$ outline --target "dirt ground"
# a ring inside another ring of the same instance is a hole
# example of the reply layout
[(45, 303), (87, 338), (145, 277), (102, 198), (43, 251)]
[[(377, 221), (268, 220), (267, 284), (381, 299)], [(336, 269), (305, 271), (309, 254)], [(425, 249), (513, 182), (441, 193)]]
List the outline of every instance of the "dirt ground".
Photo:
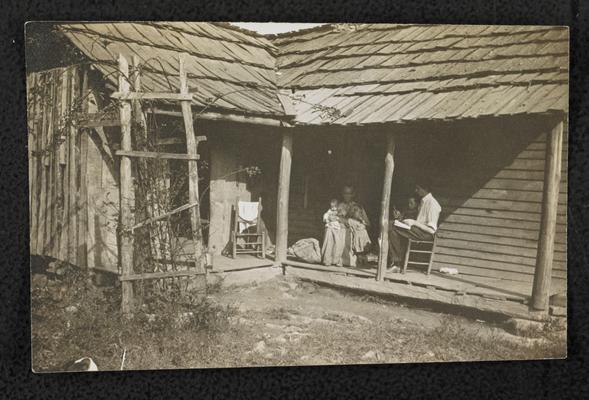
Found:
[(128, 320), (116, 313), (116, 289), (72, 288), (78, 280), (33, 278), (33, 369), (38, 372), (62, 370), (67, 362), (85, 356), (93, 357), (100, 370), (221, 367), (418, 362), (528, 359), (566, 357), (566, 332), (561, 324), (550, 324), (534, 334), (515, 335), (506, 331), (504, 321), (478, 319), (475, 315), (465, 316), (337, 290), (297, 280), (294, 276), (283, 276), (277, 270), (253, 271), (227, 274), (219, 283), (216, 290), (194, 309), (166, 309), (164, 314), (146, 312)]

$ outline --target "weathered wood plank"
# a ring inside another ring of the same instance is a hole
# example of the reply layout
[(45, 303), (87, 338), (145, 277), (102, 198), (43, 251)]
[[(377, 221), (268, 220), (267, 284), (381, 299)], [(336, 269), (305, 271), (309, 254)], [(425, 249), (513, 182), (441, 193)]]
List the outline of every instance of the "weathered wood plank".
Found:
[(529, 319), (544, 319), (545, 316), (529, 313), (528, 307), (520, 302), (496, 300), (473, 295), (458, 295), (449, 291), (435, 290), (393, 282), (378, 282), (362, 278), (346, 277), (319, 271), (306, 271), (293, 269), (288, 272), (300, 279), (328, 285), (334, 287), (345, 289), (357, 290), (376, 295), (394, 296), (402, 298), (415, 299), (470, 308), (482, 311), (504, 314), (510, 316)]
[[(509, 189), (510, 190), (502, 189), (490, 189), (484, 188), (477, 191), (470, 196), (473, 198), (478, 199), (501, 200), (509, 200), (521, 202), (541, 203), (542, 199), (542, 192), (528, 191)], [(563, 203), (567, 200), (567, 193), (563, 193), (559, 195), (559, 200)], [(463, 193), (455, 193), (459, 196)]]
[[(458, 232), (464, 232), (508, 238), (526, 239), (533, 240), (537, 240), (538, 236), (538, 231), (534, 230), (517, 229), (514, 224), (513, 227), (498, 227), (494, 226), (472, 225), (461, 223), (443, 222), (440, 226), (440, 230)], [(564, 243), (564, 237), (558, 237), (557, 240), (560, 243)]]
[[(520, 264), (506, 261), (499, 261), (489, 260), (478, 255), (474, 257), (461, 256), (454, 254), (449, 255), (444, 253), (437, 253), (434, 260), (441, 265), (446, 263), (454, 265), (463, 265), (467, 266), (491, 269), (495, 270), (517, 272), (532, 275), (534, 274), (534, 266), (524, 264)], [(556, 269), (555, 267), (556, 274), (567, 273), (561, 269)]]
[(533, 279), (533, 275), (516, 272), (496, 270), (486, 268), (476, 267), (460, 264), (454, 264), (446, 262), (440, 263), (434, 260), (434, 269), (437, 270), (442, 267), (448, 267), (457, 269), (459, 272), (459, 277), (466, 277), (470, 275), (477, 277), (482, 277), (500, 279), (504, 279), (513, 281), (524, 282), (530, 285)]
[(357, 276), (371, 278), (375, 278), (376, 274), (371, 271), (366, 271), (355, 268), (342, 267), (332, 266), (326, 266), (319, 264), (311, 264), (297, 261), (292, 259), (288, 259), (282, 264), (288, 267), (301, 268), (303, 269), (321, 271), (340, 274), (347, 275)]
[[(535, 213), (540, 214), (541, 210), (541, 203), (520, 202), (505, 200), (494, 200), (470, 198), (463, 197), (461, 198), (445, 198), (447, 199), (440, 198), (440, 202), (443, 208), (445, 207), (457, 207), (481, 209), (523, 212)], [(558, 214), (562, 215), (566, 215), (566, 204), (559, 204), (558, 209)]]
[(79, 127), (83, 128), (106, 127), (120, 126), (120, 118), (118, 115), (104, 114), (95, 112), (89, 113), (85, 112), (78, 115), (78, 123)]
[(178, 93), (156, 92), (130, 92), (126, 93), (120, 92), (115, 92), (110, 95), (111, 98), (125, 101), (134, 100), (164, 100), (187, 101), (192, 101), (193, 95), (189, 93)]
[(175, 153), (156, 152), (140, 151), (118, 150), (114, 153), (118, 156), (123, 156), (141, 158), (169, 159), (195, 161), (199, 160), (199, 155)]
[[(518, 190), (531, 191), (542, 192), (543, 188), (543, 182), (540, 180), (529, 180), (509, 179), (493, 178), (484, 183), (484, 188), (487, 189)], [(561, 183), (560, 190), (561, 193), (567, 193), (567, 186), (565, 183)]]
[[(80, 176), (79, 201), (78, 228), (78, 265), (88, 268), (90, 267), (88, 256), (89, 252), (88, 239), (89, 231), (88, 233), (90, 207), (88, 185), (88, 170), (89, 164), (88, 149), (89, 133), (88, 129), (80, 128), (80, 166), (79, 170)], [(88, 72), (86, 68), (82, 68), (82, 74), (81, 95), (84, 100), (81, 106), (82, 112), (87, 113), (92, 106), (92, 111), (95, 111), (96, 104), (90, 102), (89, 96), (88, 79)]]
[(49, 169), (49, 176), (47, 208), (47, 236), (46, 240), (47, 246), (47, 254), (54, 258), (58, 258), (56, 244), (58, 243), (57, 234), (57, 223), (56, 219), (57, 205), (57, 174), (59, 166), (59, 157), (56, 139), (57, 133), (59, 127), (58, 123), (59, 101), (60, 97), (59, 84), (58, 80), (59, 74), (58, 70), (52, 71), (53, 82), (52, 86), (53, 90), (52, 100), (50, 104), (51, 109), (50, 120), (50, 130), (48, 131)]
[(172, 137), (168, 138), (161, 138), (157, 139), (156, 144), (158, 146), (174, 145), (178, 144), (182, 144), (182, 145), (186, 143), (185, 138), (177, 137)]
[(185, 277), (201, 275), (205, 275), (205, 272), (195, 269), (186, 269), (188, 270), (175, 271), (157, 272), (137, 274), (125, 275), (120, 276), (119, 279), (121, 282), (125, 282), (139, 280), (162, 279), (168, 278)]
[[(76, 155), (76, 146), (78, 131), (77, 127), (73, 125), (69, 127), (68, 138), (69, 153), (67, 163), (67, 174), (68, 178), (67, 191), (68, 195), (66, 219), (68, 226), (68, 232), (67, 241), (68, 245), (67, 250), (68, 259), (71, 264), (76, 264), (77, 260), (77, 254), (78, 246), (77, 241), (78, 237), (77, 233), (78, 215), (77, 190), (77, 167), (78, 161)], [(70, 80), (70, 101), (68, 105), (69, 112), (74, 112), (73, 108), (76, 103), (77, 94), (79, 90), (79, 77), (77, 69), (72, 69), (72, 74)]]
[(387, 265), (387, 261), (389, 244), (388, 236), (389, 224), (389, 217), (390, 201), (394, 168), (395, 137), (393, 133), (389, 132), (387, 136), (387, 149), (385, 157), (385, 166), (383, 182), (383, 186), (380, 212), (381, 216), (380, 222), (379, 253), (377, 279), (379, 281), (383, 281)]
[[(122, 228), (120, 235), (120, 251), (121, 275), (125, 277), (133, 274), (133, 235), (125, 230), (133, 225), (132, 207), (133, 189), (131, 158), (123, 156), (120, 162), (120, 221)], [(131, 125), (131, 103), (128, 101), (123, 101), (120, 107), (121, 131), (121, 150), (128, 151), (132, 150)], [(123, 93), (128, 92), (130, 88), (129, 77), (129, 67), (127, 59), (121, 54), (119, 54), (119, 91)], [(122, 281), (122, 312), (126, 314), (131, 312), (133, 308), (133, 286), (131, 281)]]
[(29, 155), (30, 175), (29, 173), (30, 187), (29, 193), (30, 201), (30, 250), (32, 254), (39, 254), (37, 246), (38, 215), (40, 183), (39, 180), (40, 173), (39, 169), (40, 165), (39, 160), (35, 153), (39, 150), (39, 137), (41, 134), (41, 124), (36, 120), (39, 116), (40, 102), (39, 90), (41, 89), (40, 85), (40, 81), (37, 73), (32, 73), (30, 83), (31, 87), (29, 93), (31, 105), (31, 114), (28, 119), (29, 127), (33, 131), (28, 133), (31, 140)]
[(293, 135), (287, 128), (283, 133), (280, 167), (278, 182), (277, 211), (276, 240), (276, 261), (281, 262), (285, 261), (286, 257), (288, 241), (288, 215), (289, 205), (290, 183), (292, 158), (293, 144)]
[(551, 131), (548, 140), (548, 144), (546, 152), (546, 160), (544, 192), (542, 206), (542, 216), (540, 233), (531, 304), (535, 309), (543, 311), (548, 309), (548, 306), (551, 278), (553, 274), (552, 267), (553, 256), (555, 243), (558, 239), (556, 235), (556, 229), (557, 209), (559, 198), (559, 183), (561, 175), (561, 161), (563, 141), (563, 121), (559, 121)]
[[(522, 151), (518, 156), (518, 158), (523, 159), (529, 159), (544, 160), (545, 158), (545, 148), (541, 148), (543, 149), (531, 149)], [(562, 158), (563, 162), (568, 160), (568, 154), (566, 150), (564, 150), (562, 154)]]
[[(529, 257), (515, 255), (496, 253), (485, 251), (471, 250), (467, 250), (460, 248), (453, 248), (445, 247), (441, 245), (436, 245), (436, 253), (440, 255), (471, 258), (479, 258), (483, 260), (487, 260), (501, 262), (511, 264), (516, 264), (534, 267), (535, 265), (535, 256)], [(553, 265), (554, 269), (562, 270), (566, 270), (566, 262), (554, 260)]]
[[(436, 248), (438, 244), (441, 249), (453, 249), (497, 254), (520, 256), (535, 260), (536, 258), (536, 249), (488, 243), (483, 243), (466, 240), (457, 240), (438, 237)], [(554, 261), (566, 265), (566, 253), (556, 251), (554, 254)]]
[[(440, 261), (434, 260), (434, 269), (439, 270), (440, 267), (447, 267), (456, 268), (459, 272), (459, 276), (466, 275), (470, 275), (482, 277), (486, 277), (524, 282), (531, 284), (533, 280), (533, 270), (527, 273), (523, 272), (504, 269), (495, 269), (482, 265), (471, 265), (467, 262), (461, 261), (465, 259), (461, 259), (454, 263), (446, 261)], [(553, 270), (553, 278), (566, 279), (566, 271)]]
[[(506, 179), (536, 180), (542, 180), (544, 175), (544, 171), (540, 170), (512, 170), (504, 169), (496, 173), (495, 178)], [(567, 181), (567, 177), (566, 174), (563, 174), (563, 181)]]
[(182, 206), (176, 208), (168, 212), (166, 212), (160, 215), (151, 217), (146, 219), (146, 220), (136, 224), (130, 230), (135, 230), (146, 225), (169, 218), (171, 216), (180, 212), (199, 206), (199, 203), (193, 203), (191, 204), (186, 204)]
[(87, 191), (87, 225), (86, 240), (88, 252), (87, 253), (87, 265), (91, 268), (102, 268), (100, 250), (101, 244), (99, 243), (100, 233), (100, 212), (98, 202), (102, 189), (101, 178), (103, 165), (101, 155), (95, 142), (91, 136), (87, 136), (87, 173), (86, 177)]
[[(34, 183), (33, 178), (34, 172), (34, 161), (32, 156), (34, 149), (34, 140), (35, 134), (34, 130), (35, 112), (35, 99), (32, 95), (34, 88), (34, 75), (30, 74), (27, 74), (26, 79), (26, 105), (27, 113), (26, 117), (27, 121), (27, 147), (28, 169), (28, 182), (29, 204), (29, 215), (31, 215), (31, 211), (33, 207), (33, 187)], [(29, 245), (32, 249), (32, 244), (33, 228), (30, 219), (29, 226), (30, 232)]]
[[(227, 121), (244, 123), (256, 125), (261, 125), (279, 127), (285, 126), (288, 122), (283, 122), (280, 118), (264, 117), (259, 117), (244, 115), (238, 115), (230, 113), (225, 113), (205, 111), (206, 112), (200, 112), (194, 116), (200, 120), (219, 121)], [(156, 114), (173, 116), (178, 117), (182, 116), (181, 112), (154, 107), (147, 108), (147, 110)]]
[[(181, 106), (186, 138), (187, 155), (194, 157), (188, 164), (188, 199), (190, 204), (199, 204), (199, 189), (198, 185), (199, 179), (198, 165), (196, 161), (198, 158), (197, 152), (198, 143), (195, 132), (193, 116), (190, 101), (181, 101)], [(195, 242), (194, 249), (197, 269), (206, 272), (204, 264), (202, 261), (203, 247), (203, 241), (201, 220), (200, 213), (200, 207), (192, 207), (190, 211), (192, 236)], [(185, 64), (186, 54), (181, 54), (179, 58), (179, 68), (180, 90), (181, 94), (187, 95), (189, 91), (187, 73)]]
[(442, 218), (442, 223), (446, 223), (465, 224), (500, 227), (505, 227), (516, 226), (517, 228), (535, 231), (539, 231), (539, 222), (521, 221), (504, 218), (494, 217), (488, 217), (473, 215), (464, 215), (454, 213)]
[[(69, 68), (62, 70), (61, 77), (60, 96), (61, 98), (59, 115), (58, 113), (59, 122), (58, 126), (60, 138), (65, 139), (60, 143), (59, 150), (59, 164), (56, 166), (57, 170), (57, 191), (55, 212), (54, 216), (56, 221), (56, 236), (58, 248), (59, 259), (67, 262), (71, 262), (68, 256), (68, 234), (69, 226), (68, 222), (69, 210), (68, 197), (64, 193), (69, 193), (68, 186), (68, 174), (66, 169), (69, 162), (67, 159), (70, 149), (69, 132), (67, 132), (66, 121), (67, 115), (69, 111), (70, 97), (71, 72)], [(61, 168), (63, 164), (67, 164), (65, 168)]]
[[(37, 254), (44, 254), (45, 250), (46, 213), (46, 203), (47, 181), (47, 170), (45, 166), (45, 155), (38, 155), (38, 160), (40, 172), (40, 186), (37, 225)], [(41, 131), (38, 138), (38, 151), (42, 152), (46, 145), (47, 132), (48, 128), (49, 112), (47, 97), (51, 95), (51, 91), (49, 89), (47, 74), (42, 74), (42, 92), (40, 100), (40, 113), (42, 120), (41, 127)]]
[[(484, 243), (506, 245), (531, 249), (537, 249), (537, 240), (532, 240), (512, 238), (507, 238), (499, 236), (493, 236), (480, 234), (448, 231), (439, 229), (437, 233), (438, 237), (470, 241)], [(557, 243), (555, 246), (555, 250), (562, 252), (566, 252), (566, 245)]]
[[(535, 213), (510, 211), (508, 210), (501, 210), (481, 209), (473, 208), (459, 207), (451, 210), (451, 215), (461, 215), (488, 218), (494, 218), (511, 220), (518, 221), (539, 223), (541, 218), (541, 214)], [(557, 223), (561, 225), (567, 225), (567, 219), (566, 214), (557, 215)], [(447, 210), (443, 208), (441, 220), (448, 217)]]

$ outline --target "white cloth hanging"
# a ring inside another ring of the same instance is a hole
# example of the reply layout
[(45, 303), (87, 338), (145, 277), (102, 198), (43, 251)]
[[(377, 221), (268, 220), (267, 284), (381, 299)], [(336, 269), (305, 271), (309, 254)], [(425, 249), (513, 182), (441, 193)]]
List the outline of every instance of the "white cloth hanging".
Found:
[(238, 212), (240, 220), (238, 225), (239, 227), (239, 232), (241, 233), (250, 227), (257, 225), (259, 202), (246, 202), (238, 201)]

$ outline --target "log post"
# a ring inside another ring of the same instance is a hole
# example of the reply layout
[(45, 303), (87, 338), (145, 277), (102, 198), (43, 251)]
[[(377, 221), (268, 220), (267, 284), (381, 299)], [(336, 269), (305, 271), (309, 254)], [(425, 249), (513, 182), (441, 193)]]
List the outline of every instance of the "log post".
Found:
[[(78, 265), (85, 266), (89, 269), (88, 256), (88, 213), (89, 207), (87, 182), (88, 160), (88, 139), (89, 132), (87, 128), (82, 128), (80, 132), (80, 173), (79, 206), (80, 210), (78, 218)], [(82, 67), (82, 81), (81, 96), (82, 100), (81, 109), (82, 113), (87, 113), (90, 103), (88, 97), (88, 70)], [(89, 272), (89, 280), (94, 273), (91, 269)]]
[(547, 138), (544, 178), (544, 182), (540, 231), (537, 253), (531, 305), (533, 309), (544, 311), (548, 310), (555, 237), (559, 190), (559, 186), (561, 175), (561, 166), (563, 135), (563, 122), (561, 119), (550, 132)]
[(381, 205), (381, 209), (379, 245), (379, 254), (377, 276), (377, 281), (383, 281), (387, 264), (389, 241), (388, 243), (389, 221), (389, 216), (390, 200), (394, 167), (394, 158), (395, 142), (393, 133), (388, 133), (387, 138), (387, 143), (385, 159), (385, 166)]
[[(78, 209), (79, 207), (77, 199), (77, 174), (78, 170), (76, 157), (77, 153), (76, 146), (78, 133), (79, 133), (77, 126), (72, 122), (70, 126), (69, 134), (67, 139), (69, 143), (68, 148), (69, 151), (67, 159), (68, 179), (68, 194), (67, 207), (69, 220), (66, 218), (68, 226), (67, 246), (68, 261), (74, 265), (77, 261), (78, 239), (77, 231), (78, 227)], [(70, 95), (69, 112), (72, 113), (79, 111), (74, 109), (76, 102), (80, 86), (79, 75), (79, 70), (75, 68), (72, 71), (70, 90)]]
[[(186, 138), (187, 155), (196, 157), (198, 143), (195, 135), (194, 122), (190, 100), (181, 101), (182, 114), (184, 122)], [(204, 267), (202, 260), (202, 247), (203, 243), (200, 214), (200, 205), (191, 208), (191, 226), (193, 234), (193, 239), (195, 243), (195, 261), (197, 268)], [(192, 160), (188, 162), (189, 203), (194, 204), (199, 203), (199, 189), (198, 185), (199, 179), (197, 161)], [(185, 63), (186, 54), (180, 54), (179, 61), (180, 93), (185, 94), (189, 93), (187, 73)]]
[[(133, 234), (128, 230), (133, 224), (133, 216), (131, 210), (131, 203), (133, 196), (133, 184), (131, 158), (123, 155), (120, 160), (120, 224), (119, 228), (121, 275), (125, 277), (133, 274)], [(121, 101), (120, 106), (121, 138), (121, 150), (132, 150), (131, 129), (131, 101)], [(129, 91), (130, 86), (129, 77), (129, 67), (127, 59), (121, 54), (119, 56), (119, 91), (124, 93)], [(121, 282), (122, 288), (122, 312), (126, 314), (131, 312), (133, 307), (133, 287), (132, 281), (124, 280)]]
[(289, 201), (290, 181), (292, 158), (293, 137), (291, 132), (288, 128), (283, 134), (278, 186), (277, 205), (276, 248), (275, 246), (276, 262), (282, 262), (286, 261), (288, 238), (288, 223)]

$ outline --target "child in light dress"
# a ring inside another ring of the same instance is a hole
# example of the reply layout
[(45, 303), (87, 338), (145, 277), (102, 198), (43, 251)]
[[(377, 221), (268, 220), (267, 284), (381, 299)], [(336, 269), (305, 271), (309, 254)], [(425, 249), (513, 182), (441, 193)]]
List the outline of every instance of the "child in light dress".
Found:
[(342, 259), (343, 247), (345, 240), (345, 228), (340, 221), (340, 216), (339, 203), (337, 199), (332, 199), (330, 202), (330, 208), (323, 214), (323, 221), (325, 225), (325, 232), (322, 250), (322, 258), (324, 265), (331, 266), (331, 265), (342, 266)]
[(324, 213), (323, 218), (323, 222), (325, 223), (325, 227), (328, 228), (340, 229), (341, 225), (339, 221), (339, 217), (338, 210), (339, 203), (337, 199), (332, 199), (330, 202), (330, 208)]

